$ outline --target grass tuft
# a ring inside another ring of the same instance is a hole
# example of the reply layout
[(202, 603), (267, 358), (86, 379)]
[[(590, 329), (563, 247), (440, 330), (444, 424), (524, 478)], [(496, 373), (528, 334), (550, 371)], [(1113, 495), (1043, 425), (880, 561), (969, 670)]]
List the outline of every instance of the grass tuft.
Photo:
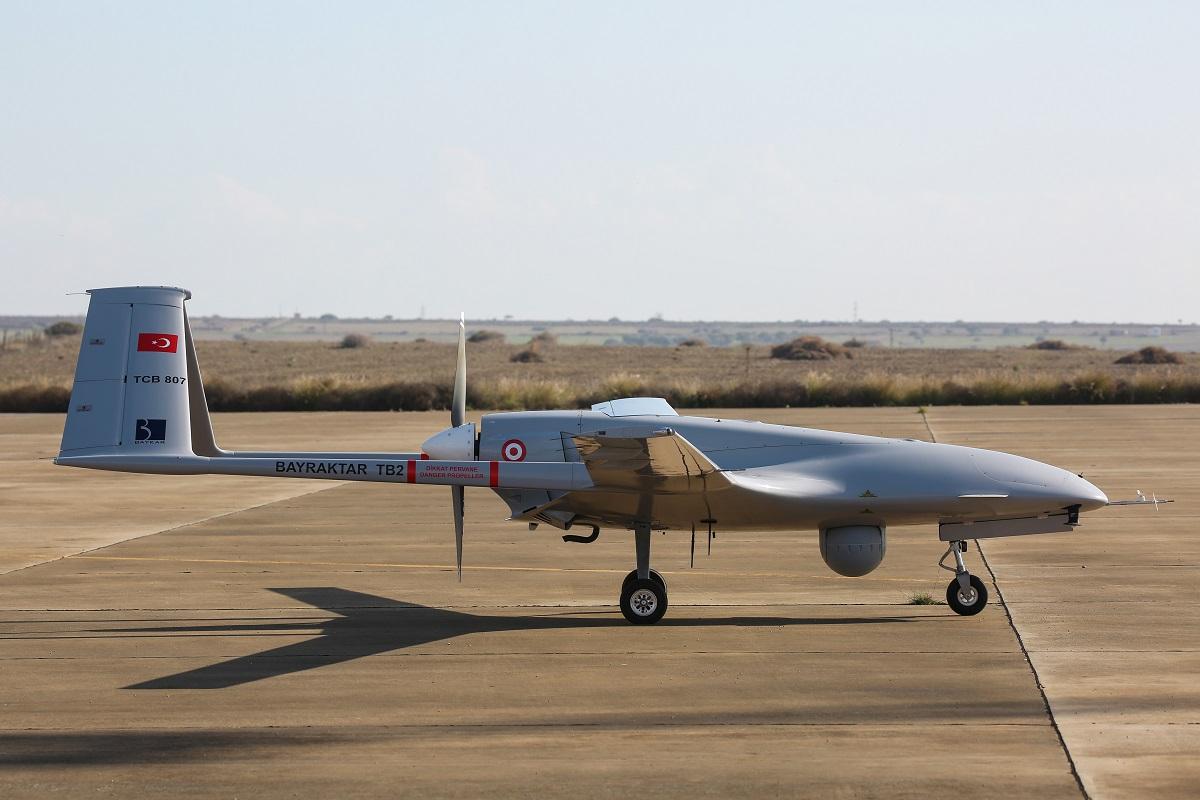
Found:
[(916, 592), (909, 595), (908, 600), (908, 604), (913, 605), (943, 605), (944, 601), (936, 600), (934, 596), (927, 592)]

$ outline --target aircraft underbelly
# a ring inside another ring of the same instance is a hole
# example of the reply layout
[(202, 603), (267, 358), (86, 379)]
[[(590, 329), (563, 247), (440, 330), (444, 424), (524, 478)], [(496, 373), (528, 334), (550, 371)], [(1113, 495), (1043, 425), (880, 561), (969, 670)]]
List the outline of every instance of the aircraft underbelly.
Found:
[(986, 519), (1041, 513), (1050, 509), (1032, 506), (996, 506), (995, 501), (932, 497), (893, 498), (844, 496), (816, 498), (766, 494), (738, 487), (733, 487), (717, 492), (670, 495), (596, 491), (571, 492), (553, 503), (555, 509), (576, 514), (579, 522), (590, 521), (601, 525), (622, 527), (649, 519), (654, 526), (687, 531), (693, 524), (702, 529), (710, 519), (720, 530), (799, 530), (841, 525), (876, 525), (897, 526)]
[(649, 519), (654, 526), (679, 530), (689, 529), (693, 524), (702, 529), (711, 519), (720, 530), (784, 530), (813, 529), (832, 524), (878, 524), (899, 525), (937, 522), (940, 516), (914, 504), (876, 503), (873, 508), (854, 498), (834, 498), (816, 499), (766, 495), (749, 490), (733, 487), (719, 492), (670, 495), (658, 495), (599, 491), (573, 492), (554, 503), (554, 508), (575, 513), (580, 519), (611, 526), (624, 526)]

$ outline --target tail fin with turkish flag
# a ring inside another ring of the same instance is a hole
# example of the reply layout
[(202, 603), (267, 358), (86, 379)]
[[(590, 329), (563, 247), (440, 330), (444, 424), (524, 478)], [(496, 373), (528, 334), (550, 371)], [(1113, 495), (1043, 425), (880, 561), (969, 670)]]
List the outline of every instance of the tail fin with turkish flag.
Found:
[(191, 292), (173, 287), (124, 287), (90, 290), (90, 301), (61, 448), (60, 456), (129, 452), (147, 455), (171, 455), (216, 454), (212, 433), (184, 304)]

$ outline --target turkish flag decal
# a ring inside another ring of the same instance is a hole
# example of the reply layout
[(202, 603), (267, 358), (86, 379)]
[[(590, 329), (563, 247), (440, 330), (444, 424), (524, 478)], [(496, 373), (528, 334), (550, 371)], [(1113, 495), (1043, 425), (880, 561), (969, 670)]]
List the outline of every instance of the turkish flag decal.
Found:
[(139, 333), (137, 351), (142, 352), (156, 352), (177, 353), (178, 335), (161, 333)]

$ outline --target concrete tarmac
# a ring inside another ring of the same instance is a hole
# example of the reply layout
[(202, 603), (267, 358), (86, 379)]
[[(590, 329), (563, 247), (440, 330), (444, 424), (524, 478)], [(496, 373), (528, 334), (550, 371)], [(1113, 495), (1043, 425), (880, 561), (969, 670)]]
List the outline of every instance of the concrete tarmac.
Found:
[[(925, 419), (910, 409), (729, 411), (769, 421), (998, 447), (1082, 471), (1114, 496), (1152, 489), (1185, 501), (1162, 509), (1108, 509), (1088, 516), (1077, 533), (984, 543), (993, 578), (973, 548), (967, 561), (988, 581), (993, 603), (976, 618), (959, 618), (943, 606), (909, 605), (913, 592), (942, 596), (949, 576), (935, 566), (943, 550), (933, 528), (890, 529), (887, 561), (869, 577), (842, 579), (821, 563), (814, 534), (718, 534), (710, 557), (701, 532), (692, 569), (687, 532), (655, 536), (652, 559), (671, 587), (671, 611), (657, 627), (630, 627), (615, 608), (619, 582), (634, 560), (630, 535), (606, 530), (594, 545), (563, 544), (556, 531), (503, 522), (506, 508), (486, 490), (468, 491), (465, 580), (455, 581), (448, 489), (293, 480), (127, 476), (69, 470), (38, 460), (55, 452), (62, 420), (54, 416), (0, 416), (0, 796), (204, 796), (606, 796), (636, 792), (660, 796), (926, 797), (933, 795), (1075, 797), (1193, 797), (1200, 778), (1195, 762), (1198, 729), (1195, 517), (1200, 415), (1188, 407), (936, 409)], [(442, 414), (218, 415), (217, 435), (227, 446), (405, 450), (446, 424)]]

